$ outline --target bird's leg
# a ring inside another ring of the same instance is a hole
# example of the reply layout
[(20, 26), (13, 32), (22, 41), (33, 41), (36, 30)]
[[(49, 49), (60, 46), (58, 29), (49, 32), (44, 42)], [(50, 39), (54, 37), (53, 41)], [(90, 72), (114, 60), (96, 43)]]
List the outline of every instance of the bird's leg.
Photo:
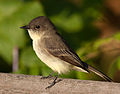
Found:
[(57, 82), (57, 77), (58, 79), (59, 75), (58, 73), (56, 77), (55, 75), (55, 78), (51, 84), (47, 87), (46, 88), (46, 89), (50, 88), (60, 81), (62, 80), (60, 78)]
[(47, 76), (42, 76), (41, 79), (45, 79), (53, 77), (54, 76), (52, 76), (54, 72), (51, 73)]

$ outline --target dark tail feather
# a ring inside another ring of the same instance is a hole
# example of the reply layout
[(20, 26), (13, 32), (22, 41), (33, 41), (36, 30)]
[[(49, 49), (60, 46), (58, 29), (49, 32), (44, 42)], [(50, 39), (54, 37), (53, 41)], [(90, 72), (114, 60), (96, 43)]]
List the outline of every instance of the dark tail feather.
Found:
[(104, 79), (109, 82), (113, 82), (113, 80), (103, 73), (99, 71), (93, 67), (89, 65), (88, 64), (88, 69), (91, 71)]

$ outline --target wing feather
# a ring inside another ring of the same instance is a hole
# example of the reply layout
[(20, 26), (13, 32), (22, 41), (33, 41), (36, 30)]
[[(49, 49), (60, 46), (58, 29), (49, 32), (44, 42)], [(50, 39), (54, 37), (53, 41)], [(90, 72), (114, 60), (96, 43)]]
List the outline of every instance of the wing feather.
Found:
[(72, 49), (68, 47), (66, 43), (60, 36), (55, 36), (57, 37), (51, 37), (47, 38), (49, 37), (43, 38), (42, 42), (43, 42), (46, 49), (49, 53), (56, 57), (58, 57), (58, 58), (71, 64), (81, 68), (89, 72), (88, 69), (88, 65), (86, 63), (82, 62), (82, 61), (78, 56)]

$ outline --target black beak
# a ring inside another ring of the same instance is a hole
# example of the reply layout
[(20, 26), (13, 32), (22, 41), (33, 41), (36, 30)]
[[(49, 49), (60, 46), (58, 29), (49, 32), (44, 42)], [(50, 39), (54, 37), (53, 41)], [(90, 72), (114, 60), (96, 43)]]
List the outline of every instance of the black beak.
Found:
[(19, 27), (22, 29), (30, 29), (28, 25), (24, 25), (26, 26)]

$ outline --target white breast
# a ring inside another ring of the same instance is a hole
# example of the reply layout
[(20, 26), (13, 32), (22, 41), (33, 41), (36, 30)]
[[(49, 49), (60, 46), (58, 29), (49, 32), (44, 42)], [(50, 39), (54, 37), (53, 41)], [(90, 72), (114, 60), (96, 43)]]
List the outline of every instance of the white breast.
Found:
[(33, 48), (37, 55), (41, 60), (42, 61), (47, 65), (54, 71), (59, 73), (63, 73), (69, 71), (71, 68), (72, 67), (71, 64), (68, 63), (62, 60), (61, 60), (58, 58), (51, 55), (46, 51), (45, 50), (45, 49), (40, 47), (40, 43), (37, 43), (40, 41), (36, 40), (33, 40)]

